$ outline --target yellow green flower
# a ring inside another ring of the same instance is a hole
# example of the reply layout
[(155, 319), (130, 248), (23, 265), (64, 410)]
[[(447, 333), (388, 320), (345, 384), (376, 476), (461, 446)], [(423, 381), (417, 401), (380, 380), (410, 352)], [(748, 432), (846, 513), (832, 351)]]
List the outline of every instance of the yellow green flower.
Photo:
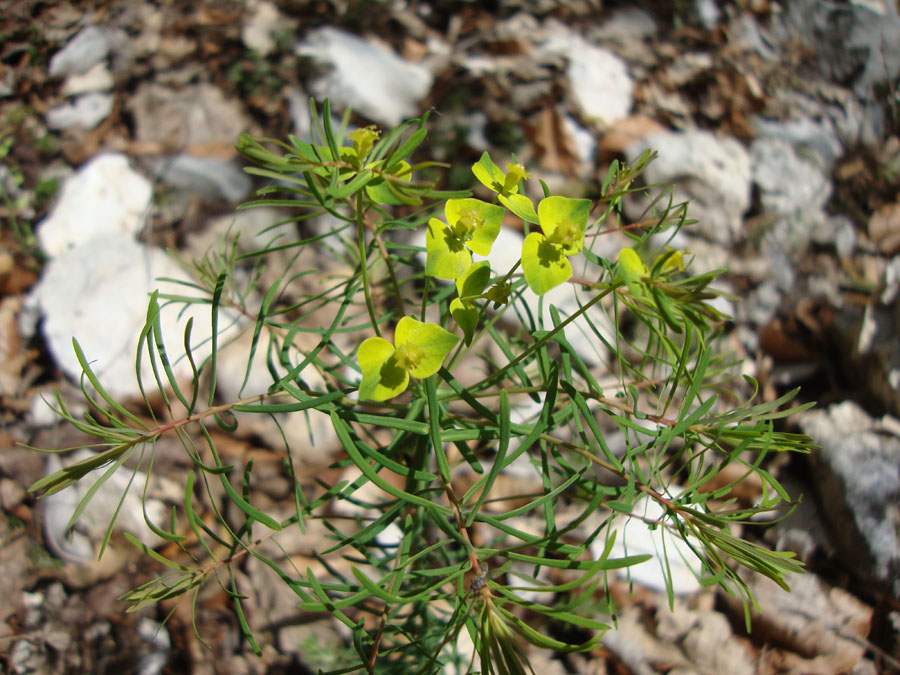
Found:
[(472, 166), (472, 172), (479, 181), (488, 188), (498, 194), (499, 201), (512, 212), (524, 220), (533, 223), (538, 223), (538, 218), (531, 200), (527, 196), (518, 193), (520, 181), (527, 180), (530, 176), (521, 163), (506, 163), (506, 174), (493, 162), (488, 153), (484, 152), (479, 161)]
[(410, 317), (403, 317), (397, 324), (394, 337), (394, 344), (380, 337), (372, 337), (365, 340), (358, 349), (357, 358), (363, 376), (358, 391), (360, 400), (384, 401), (403, 393), (408, 386), (410, 376), (421, 378), (429, 377), (439, 370), (445, 358), (460, 339), (435, 324), (422, 322)]
[(374, 125), (370, 125), (365, 127), (354, 130), (348, 133), (347, 136), (353, 143), (353, 149), (356, 156), (361, 163), (372, 149), (374, 142), (380, 138), (380, 133)]
[(483, 256), (487, 256), (500, 231), (505, 212), (502, 206), (487, 203), (477, 199), (449, 199), (445, 205), (446, 224), (436, 218), (431, 218), (428, 223), (426, 237), (426, 274), (435, 278), (449, 280), (457, 279), (467, 271), (471, 265), (471, 251)]
[(572, 276), (573, 270), (567, 257), (579, 253), (583, 248), (586, 225), (590, 212), (590, 200), (554, 196), (543, 199), (538, 206), (538, 219), (543, 233), (533, 232), (526, 237), (522, 250), (522, 266), (526, 281), (535, 293), (540, 295), (565, 282)]
[(472, 170), (476, 178), (483, 184), (491, 190), (505, 196), (518, 193), (519, 182), (530, 177), (522, 164), (516, 163), (507, 163), (507, 173), (504, 173), (492, 160), (487, 152), (484, 152), (478, 162), (473, 165)]

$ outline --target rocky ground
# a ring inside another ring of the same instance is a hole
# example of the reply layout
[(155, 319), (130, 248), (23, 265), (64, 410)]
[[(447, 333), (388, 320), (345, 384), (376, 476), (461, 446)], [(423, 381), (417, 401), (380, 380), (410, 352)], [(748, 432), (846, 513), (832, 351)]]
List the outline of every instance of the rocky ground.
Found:
[[(245, 566), (264, 657), (256, 658), (241, 637), (225, 596), (212, 588), (198, 599), (195, 635), (188, 606), (162, 603), (127, 615), (118, 597), (148, 578), (147, 562), (117, 532), (101, 561), (94, 559), (112, 503), (100, 495), (72, 538), (63, 533), (78, 495), (37, 501), (25, 490), (59, 463), (22, 447), (67, 448), (82, 441), (69, 427), (57, 423), (42, 401), (55, 390), (74, 402), (80, 368), (70, 345), (75, 334), (116, 396), (136, 396), (131, 355), (152, 279), (183, 274), (163, 248), (198, 256), (231, 226), (251, 237), (280, 214), (232, 210), (257, 187), (236, 156), (233, 144), (241, 130), (276, 138), (309, 132), (308, 96), (354, 108), (354, 122), (386, 126), (430, 110), (428, 153), (450, 164), (449, 185), (469, 188), (469, 167), (484, 150), (517, 157), (561, 193), (592, 194), (614, 158), (633, 160), (648, 146), (661, 154), (646, 176), (650, 182), (674, 182), (698, 222), (678, 236), (702, 268), (726, 267), (721, 286), (736, 296), (728, 337), (769, 400), (797, 385), (819, 405), (792, 423), (823, 446), (818, 453), (771, 466), (791, 493), (805, 495), (795, 512), (760, 533), (770, 546), (797, 551), (811, 572), (793, 579), (791, 595), (756, 578), (750, 581), (762, 610), (747, 635), (740, 606), (719, 592), (689, 588), (677, 596), (672, 612), (652, 572), (631, 593), (622, 584), (618, 627), (595, 653), (534, 661), (543, 673), (900, 673), (900, 52), (900, 16), (894, 0), (602, 3), (597, 0), (498, 0), (492, 3), (340, 1), (46, 2), (0, 0), (0, 507), (0, 595), (0, 657), (9, 672), (278, 673), (340, 667), (348, 656), (341, 633), (328, 617), (299, 615), (273, 582)], [(230, 442), (229, 451), (277, 467), (273, 430), (261, 427)], [(315, 454), (305, 459), (310, 477), (326, 468), (335, 446), (327, 425), (313, 422)], [(123, 506), (120, 528), (147, 537), (138, 499)], [(166, 509), (182, 487), (162, 483), (148, 508)], [(315, 532), (301, 542), (279, 542), (302, 556), (316, 547)], [(273, 478), (268, 488), (271, 503), (290, 498), (290, 490)]]

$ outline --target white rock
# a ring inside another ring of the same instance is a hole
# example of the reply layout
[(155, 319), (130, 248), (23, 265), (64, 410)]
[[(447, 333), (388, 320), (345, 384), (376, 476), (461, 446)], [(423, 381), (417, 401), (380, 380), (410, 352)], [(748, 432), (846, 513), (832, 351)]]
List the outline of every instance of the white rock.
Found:
[[(618, 574), (648, 588), (661, 592), (666, 592), (666, 565), (675, 595), (690, 595), (702, 589), (697, 577), (702, 575), (702, 564), (684, 541), (662, 524), (651, 530), (647, 523), (664, 522), (666, 516), (663, 509), (655, 500), (645, 497), (636, 501), (632, 512), (636, 517), (620, 517), (617, 521), (617, 534), (610, 558), (650, 554), (651, 558), (642, 563), (617, 570)], [(597, 560), (605, 548), (606, 541), (598, 538), (591, 544), (591, 552)]]
[(54, 107), (48, 110), (46, 115), (47, 125), (53, 129), (63, 130), (78, 127), (88, 130), (93, 128), (109, 116), (113, 108), (114, 100), (113, 95), (95, 92), (82, 95), (76, 98), (71, 102)]
[(468, 130), (466, 134), (466, 143), (474, 150), (478, 152), (484, 152), (491, 149), (491, 144), (487, 137), (487, 128), (489, 120), (487, 114), (482, 111), (476, 110), (468, 113), (462, 117), (461, 121)]
[(268, 2), (259, 2), (254, 8), (252, 13), (242, 26), (241, 35), (242, 41), (247, 48), (256, 51), (259, 56), (267, 56), (276, 46), (274, 36), (284, 28), (283, 18), (275, 5)]
[(83, 29), (59, 51), (51, 58), (49, 66), (49, 73), (51, 77), (60, 77), (87, 72), (90, 68), (105, 59), (110, 50), (112, 40), (109, 32), (95, 25), (88, 25)]
[(297, 55), (308, 56), (323, 64), (332, 66), (333, 70), (313, 83), (311, 92), (319, 99), (329, 98), (337, 108), (351, 107), (357, 112), (377, 122), (392, 126), (418, 113), (418, 103), (429, 93), (434, 77), (426, 68), (405, 61), (381, 43), (366, 40), (341, 30), (326, 26), (310, 32), (304, 42), (295, 48)]
[(694, 5), (694, 11), (705, 29), (708, 31), (713, 31), (721, 20), (722, 12), (715, 0), (695, 0)]
[(633, 82), (623, 61), (611, 51), (596, 46), (583, 39), (580, 35), (556, 20), (549, 20), (545, 26), (547, 39), (543, 49), (551, 53), (561, 54), (567, 58), (568, 64), (566, 73), (573, 96), (585, 116), (606, 125), (610, 125), (628, 117), (633, 103)]
[(594, 159), (596, 152), (597, 140), (594, 135), (590, 130), (586, 129), (570, 116), (566, 115), (562, 119), (563, 128), (573, 139), (578, 157), (584, 168), (592, 169), (594, 165)]
[(623, 61), (610, 51), (587, 44), (571, 53), (567, 73), (574, 98), (585, 115), (608, 126), (628, 117), (633, 103), (633, 82)]
[(162, 672), (170, 659), (171, 641), (170, 635), (165, 625), (147, 617), (143, 617), (138, 622), (136, 632), (144, 642), (148, 643), (152, 650), (140, 658), (136, 668), (137, 675), (156, 675)]
[(152, 194), (152, 186), (148, 180), (130, 168), (128, 160), (124, 155), (116, 153), (98, 155), (65, 181), (59, 198), (49, 216), (38, 225), (37, 234), (38, 242), (45, 253), (52, 257), (58, 256), (70, 248), (98, 237), (105, 237), (116, 234), (135, 235), (143, 225)]
[[(112, 516), (116, 511), (123, 493), (128, 490), (116, 517), (115, 530), (129, 532), (151, 548), (164, 541), (151, 531), (144, 520), (144, 508), (151, 520), (160, 527), (165, 524), (166, 508), (161, 500), (150, 498), (142, 505), (142, 491), (147, 478), (145, 473), (137, 471), (129, 488), (132, 472), (123, 468), (115, 473), (97, 490), (77, 520), (72, 536), (68, 536), (68, 524), (79, 503), (93, 484), (92, 480), (81, 481), (63, 491), (44, 497), (44, 531), (48, 545), (54, 553), (65, 559), (77, 562), (86, 562), (96, 556), (96, 548), (104, 537)], [(65, 457), (65, 465), (88, 459), (97, 454), (89, 450), (80, 450)], [(64, 465), (57, 454), (52, 454), (47, 457), (46, 468), (47, 475), (62, 469)]]
[(67, 77), (62, 87), (61, 92), (64, 96), (73, 96), (86, 93), (107, 91), (113, 88), (114, 82), (113, 78), (106, 64), (102, 62), (93, 66), (86, 72), (82, 74), (73, 74)]
[[(741, 143), (734, 138), (717, 136), (705, 131), (692, 130), (684, 132), (663, 132), (652, 134), (626, 148), (628, 161), (633, 162), (648, 148), (657, 151), (659, 156), (648, 166), (644, 175), (647, 183), (675, 184), (674, 199), (676, 203), (689, 200), (688, 218), (697, 220), (690, 231), (725, 245), (731, 243), (741, 234), (742, 216), (750, 206), (751, 188), (751, 167), (749, 155)], [(640, 218), (649, 200), (643, 198), (636, 200), (627, 200), (626, 205), (630, 218)]]
[[(185, 274), (180, 266), (160, 249), (144, 246), (125, 234), (112, 234), (97, 238), (59, 254), (50, 261), (29, 299), (44, 315), (42, 328), (49, 350), (60, 367), (69, 377), (78, 380), (82, 370), (73, 350), (72, 339), (77, 339), (88, 361), (104, 387), (116, 398), (140, 396), (135, 377), (135, 354), (139, 335), (146, 319), (148, 293), (158, 288), (171, 292), (183, 292), (182, 288), (173, 284), (156, 282), (157, 277), (184, 278)], [(183, 327), (190, 316), (194, 316), (193, 345), (205, 345), (212, 326), (208, 308), (201, 306), (180, 316), (181, 306), (171, 305), (162, 310), (163, 336), (174, 372), (180, 377), (189, 377), (190, 366), (183, 357)], [(146, 351), (142, 359), (142, 377), (146, 389), (153, 391), (156, 386)], [(226, 331), (232, 321), (225, 315), (220, 317), (219, 330)], [(199, 363), (208, 352), (208, 347), (194, 350), (195, 360)]]

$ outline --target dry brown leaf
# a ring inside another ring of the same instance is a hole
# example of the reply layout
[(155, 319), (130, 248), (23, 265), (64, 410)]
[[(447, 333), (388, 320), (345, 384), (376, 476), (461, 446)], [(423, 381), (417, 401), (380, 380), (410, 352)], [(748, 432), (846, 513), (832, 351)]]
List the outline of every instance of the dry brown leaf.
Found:
[(893, 255), (900, 251), (900, 201), (880, 207), (871, 217), (868, 224), (868, 232), (871, 239), (885, 255)]
[(22, 309), (23, 302), (21, 298), (16, 296), (9, 296), (0, 300), (0, 396), (9, 397), (15, 397), (23, 394), (20, 389), (23, 385), (21, 374), (28, 362), (28, 356), (23, 343), (19, 335), (17, 318)]
[(576, 173), (580, 162), (577, 155), (574, 141), (565, 129), (561, 117), (552, 107), (545, 107), (526, 124), (526, 133), (535, 148), (535, 158), (544, 170), (571, 175)]
[(617, 154), (625, 151), (627, 147), (651, 134), (665, 131), (665, 127), (652, 118), (644, 114), (635, 114), (610, 126), (600, 141), (600, 149), (605, 152)]
[[(787, 593), (768, 578), (749, 574), (747, 580), (762, 613), (752, 612), (752, 633), (749, 638), (769, 651), (773, 648), (781, 652), (775, 659), (790, 672), (829, 675), (833, 673), (848, 672), (864, 657), (866, 650), (865, 644), (873, 609), (842, 589), (829, 587), (817, 575), (801, 574), (790, 577), (791, 594)], [(733, 611), (735, 620), (743, 621), (743, 607), (737, 599), (723, 595), (726, 605)]]

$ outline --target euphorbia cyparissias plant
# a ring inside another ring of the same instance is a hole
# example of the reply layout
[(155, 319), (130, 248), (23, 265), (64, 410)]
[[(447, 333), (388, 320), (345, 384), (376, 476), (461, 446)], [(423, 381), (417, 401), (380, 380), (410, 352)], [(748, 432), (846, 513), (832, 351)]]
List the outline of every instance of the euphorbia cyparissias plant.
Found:
[(434, 323), (425, 323), (408, 316), (400, 319), (395, 330), (394, 344), (380, 337), (371, 337), (362, 342), (356, 355), (362, 372), (362, 379), (359, 389), (359, 400), (385, 401), (402, 393), (407, 389), (410, 377), (425, 378), (437, 372), (448, 354), (460, 339)]

